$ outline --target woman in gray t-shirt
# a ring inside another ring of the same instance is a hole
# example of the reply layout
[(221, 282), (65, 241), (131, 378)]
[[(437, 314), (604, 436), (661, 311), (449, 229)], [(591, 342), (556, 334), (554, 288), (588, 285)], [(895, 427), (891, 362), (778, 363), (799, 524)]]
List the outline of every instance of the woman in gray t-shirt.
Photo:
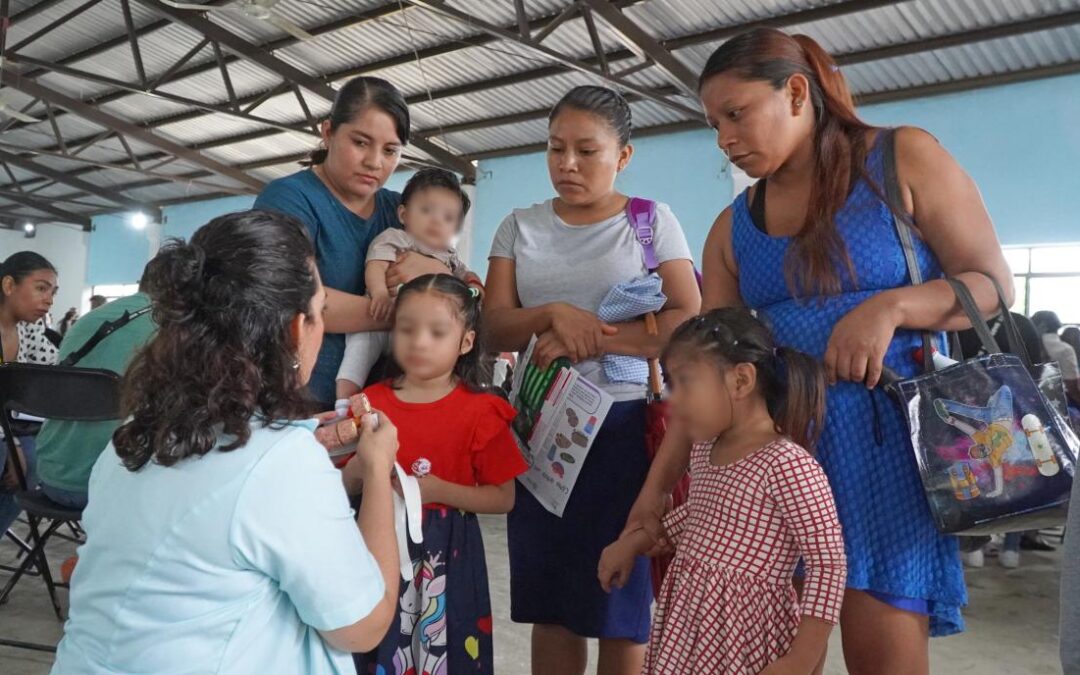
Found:
[(643, 358), (656, 356), (674, 328), (700, 310), (700, 297), (686, 240), (678, 222), (667, 205), (659, 205), (654, 226), (654, 248), (667, 301), (658, 315), (659, 336), (649, 336), (641, 319), (609, 326), (596, 316), (610, 288), (648, 274), (641, 247), (625, 214), (628, 198), (614, 190), (615, 177), (630, 162), (630, 109), (623, 97), (610, 89), (589, 86), (573, 89), (550, 113), (548, 165), (557, 198), (511, 213), (500, 226), (492, 246), (484, 316), (492, 346), (499, 351), (523, 351), (534, 333), (540, 337), (536, 355), (541, 366), (563, 355), (571, 359), (581, 373), (614, 396), (615, 402), (588, 455), (561, 519), (550, 513), (527, 491), (519, 489), (516, 507), (509, 517), (512, 617), (515, 622), (533, 623), (533, 672), (583, 673), (586, 666), (586, 638), (599, 638), (601, 671), (640, 673), (649, 629), (651, 592), (648, 559), (640, 558), (627, 585), (606, 595), (596, 579), (601, 550), (618, 537), (649, 468), (644, 441), (646, 383), (611, 380), (597, 359), (611, 353)]

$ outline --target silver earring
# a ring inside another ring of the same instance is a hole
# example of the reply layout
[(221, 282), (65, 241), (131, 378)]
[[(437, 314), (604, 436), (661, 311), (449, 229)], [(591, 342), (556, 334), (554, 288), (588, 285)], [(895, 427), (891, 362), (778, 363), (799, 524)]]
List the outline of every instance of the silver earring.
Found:
[(292, 369), (294, 370), (298, 370), (300, 366), (300, 362), (299, 359), (294, 359), (293, 363), (292, 364)]

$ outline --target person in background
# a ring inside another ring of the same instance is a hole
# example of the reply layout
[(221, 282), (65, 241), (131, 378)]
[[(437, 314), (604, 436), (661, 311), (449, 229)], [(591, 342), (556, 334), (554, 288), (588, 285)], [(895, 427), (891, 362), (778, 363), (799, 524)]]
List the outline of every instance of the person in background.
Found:
[[(1029, 532), (1011, 532), (1006, 534), (999, 555), (999, 564), (1006, 569), (1014, 569), (1020, 567), (1020, 549), (1050, 551), (1055, 548), (1043, 541), (1036, 530)], [(1023, 344), (1020, 345), (1034, 363), (1043, 363), (1046, 359), (1045, 352), (1042, 340), (1032, 321), (1022, 314), (1012, 312), (1011, 316), (1019, 331)], [(1019, 354), (1019, 347), (1011, 343), (1009, 331), (1005, 330), (1003, 316), (999, 315), (987, 321), (990, 329), (1002, 353)], [(986, 355), (986, 351), (974, 329), (968, 329), (959, 333), (962, 360)], [(986, 554), (993, 551), (988, 543), (973, 550), (962, 552), (962, 558), (966, 566), (974, 568), (984, 567)], [(961, 538), (961, 546), (964, 547), (965, 539)], [(985, 537), (978, 540), (985, 541)]]
[(1080, 355), (1080, 327), (1076, 326), (1066, 326), (1061, 332), (1061, 336), (1062, 340), (1071, 346), (1078, 355)]
[(78, 310), (73, 307), (66, 312), (59, 325), (59, 331), (61, 338), (65, 337), (68, 332), (78, 319)]
[[(110, 442), (120, 420), (93, 422), (74, 422), (50, 420), (43, 424), (36, 440), (37, 476), (41, 488), (48, 498), (68, 508), (83, 509), (87, 503), (87, 488), (91, 470), (98, 457)], [(73, 326), (61, 346), (59, 357), (61, 363), (71, 355), (83, 349), (105, 323), (124, 322), (77, 361), (77, 367), (104, 369), (123, 375), (133, 357), (153, 336), (155, 328), (150, 311), (152, 279), (155, 261), (151, 261), (144, 271), (138, 293), (106, 304), (90, 312)]]
[(1040, 311), (1033, 314), (1032, 321), (1041, 334), (1047, 358), (1058, 363), (1068, 396), (1072, 405), (1080, 405), (1080, 370), (1077, 353), (1059, 334), (1062, 329), (1063, 325), (1057, 314), (1051, 311)]
[[(314, 244), (318, 268), (327, 290), (326, 328), (328, 333), (308, 387), (322, 410), (334, 408), (336, 377), (344, 355), (346, 333), (388, 330), (390, 322), (373, 318), (365, 282), (365, 257), (372, 240), (386, 229), (402, 227), (398, 215), (401, 194), (383, 187), (398, 165), (410, 135), (410, 116), (404, 96), (389, 82), (375, 77), (360, 77), (347, 81), (338, 92), (327, 120), (321, 124), (322, 146), (311, 155), (311, 167), (270, 182), (256, 200), (253, 208), (278, 211), (295, 217), (306, 226)], [(386, 286), (391, 289), (427, 273), (451, 273), (447, 265), (419, 253), (406, 253), (387, 270)]]
[[(52, 365), (57, 362), (58, 347), (49, 336), (45, 318), (53, 304), (58, 288), (58, 275), (54, 266), (41, 255), (28, 251), (14, 253), (0, 264), (0, 363), (20, 363)], [(5, 446), (0, 445), (3, 450), (0, 454), (0, 540), (21, 511), (13, 495), (20, 489), (14, 469), (7, 464), (8, 454)], [(36, 424), (26, 424), (15, 430), (28, 486), (36, 485), (35, 465), (35, 444)]]
[(94, 295), (90, 297), (89, 302), (91, 311), (99, 308), (108, 303), (107, 298), (101, 295)]
[[(322, 343), (324, 290), (315, 267), (313, 247), (299, 221), (277, 213), (253, 211), (220, 216), (198, 230), (189, 243), (170, 241), (155, 258), (153, 318), (159, 332), (128, 367), (122, 400), (125, 420), (91, 471), (88, 506), (82, 520), (87, 537), (71, 582), (71, 608), (52, 674), (105, 673), (295, 673), (329, 675), (355, 672), (350, 652), (372, 649), (384, 637), (396, 608), (399, 572), (390, 478), (397, 447), (396, 429), (384, 415), (363, 418), (356, 456), (339, 472), (314, 436), (305, 386)], [(358, 516), (351, 511), (347, 494), (357, 494), (364, 491)]]

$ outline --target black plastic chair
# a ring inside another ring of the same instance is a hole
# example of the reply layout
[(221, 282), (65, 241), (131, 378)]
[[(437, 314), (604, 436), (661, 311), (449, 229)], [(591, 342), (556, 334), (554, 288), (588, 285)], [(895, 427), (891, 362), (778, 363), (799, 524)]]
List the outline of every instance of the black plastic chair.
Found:
[[(4, 603), (19, 580), (32, 567), (36, 567), (45, 582), (57, 617), (64, 620), (55, 588), (68, 586), (53, 580), (44, 547), (56, 531), (65, 524), (78, 522), (82, 516), (82, 510), (68, 508), (47, 498), (40, 489), (28, 489), (27, 480), (17, 454), (11, 421), (13, 413), (21, 413), (53, 420), (87, 422), (115, 420), (119, 418), (120, 378), (115, 372), (104, 370), (23, 364), (7, 364), (0, 367), (0, 423), (3, 427), (8, 456), (20, 485), (17, 501), (27, 514), (32, 548), (0, 593), (0, 604)], [(41, 647), (0, 639), (0, 644), (30, 648)]]

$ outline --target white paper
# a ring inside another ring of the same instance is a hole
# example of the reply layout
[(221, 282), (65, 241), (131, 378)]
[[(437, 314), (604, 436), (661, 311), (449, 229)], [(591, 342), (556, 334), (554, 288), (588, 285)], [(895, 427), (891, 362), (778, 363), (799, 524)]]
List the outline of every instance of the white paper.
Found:
[[(514, 374), (511, 401), (520, 412), (514, 426), (515, 438), (530, 469), (517, 478), (547, 510), (561, 517), (589, 451), (613, 402), (612, 397), (569, 367), (558, 369), (543, 395), (538, 418), (530, 418), (535, 409), (529, 402), (535, 402), (538, 390), (535, 385), (542, 372), (530, 363), (537, 339), (534, 335)], [(528, 380), (535, 388), (530, 391), (521, 391)]]

